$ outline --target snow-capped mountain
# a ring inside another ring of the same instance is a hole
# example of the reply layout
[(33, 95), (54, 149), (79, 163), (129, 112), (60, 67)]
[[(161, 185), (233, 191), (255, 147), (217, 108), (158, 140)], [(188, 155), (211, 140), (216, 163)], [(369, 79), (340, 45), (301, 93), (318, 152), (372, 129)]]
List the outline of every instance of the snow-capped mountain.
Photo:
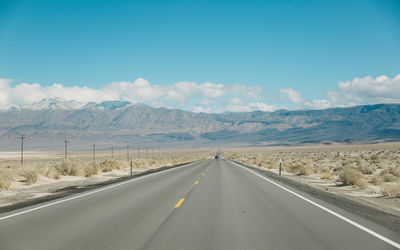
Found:
[(142, 104), (133, 104), (129, 102), (117, 101), (84, 104), (60, 99), (46, 99), (27, 108), (12, 108), (0, 112), (0, 149), (7, 150), (18, 150), (19, 142), (18, 138), (22, 133), (29, 138), (29, 144), (33, 149), (35, 145), (45, 148), (54, 150), (56, 146), (64, 147), (63, 141), (66, 137), (74, 141), (74, 145), (81, 144), (83, 149), (90, 143), (103, 144), (105, 148), (115, 143), (154, 147), (159, 146), (169, 147), (173, 144), (185, 147), (193, 147), (197, 146), (206, 147), (214, 146), (286, 144), (319, 143), (357, 141), (385, 141), (400, 140), (400, 104), (382, 104), (320, 110), (304, 110), (296, 111), (280, 110), (273, 112), (261, 112), (263, 111), (218, 114), (196, 113), (175, 109), (155, 108)]
[(91, 102), (87, 103), (83, 108), (95, 108), (109, 110), (113, 110), (122, 109), (134, 104), (128, 101), (104, 101), (100, 103)]
[(123, 109), (129, 106), (134, 105), (130, 102), (126, 101), (105, 101), (98, 103), (93, 102), (85, 103), (72, 100), (68, 101), (61, 98), (46, 98), (48, 99), (43, 99), (39, 102), (33, 103), (32, 105), (20, 106), (22, 107), (13, 106), (18, 109), (18, 108), (34, 110), (70, 110), (87, 109), (91, 109), (112, 110)]
[(71, 101), (67, 101), (61, 98), (50, 98), (48, 99), (42, 99), (41, 101), (28, 106), (24, 106), (23, 108), (25, 109), (40, 110), (50, 109), (51, 110), (73, 110), (82, 108), (85, 104), (85, 103), (80, 102), (72, 100)]

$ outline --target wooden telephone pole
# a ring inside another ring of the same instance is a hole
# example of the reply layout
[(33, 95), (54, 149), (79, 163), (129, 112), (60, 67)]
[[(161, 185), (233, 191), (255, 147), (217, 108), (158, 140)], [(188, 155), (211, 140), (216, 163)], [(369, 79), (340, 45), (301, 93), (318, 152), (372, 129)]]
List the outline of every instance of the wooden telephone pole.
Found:
[(129, 163), (129, 145), (127, 145), (127, 160)]
[(25, 139), (27, 138), (23, 135), (25, 134), (23, 134), (18, 138), (21, 139), (21, 168), (23, 165), (23, 159), (24, 145), (24, 139)]
[(65, 161), (67, 161), (68, 155), (68, 143), (70, 142), (66, 137), (64, 141), (65, 147)]

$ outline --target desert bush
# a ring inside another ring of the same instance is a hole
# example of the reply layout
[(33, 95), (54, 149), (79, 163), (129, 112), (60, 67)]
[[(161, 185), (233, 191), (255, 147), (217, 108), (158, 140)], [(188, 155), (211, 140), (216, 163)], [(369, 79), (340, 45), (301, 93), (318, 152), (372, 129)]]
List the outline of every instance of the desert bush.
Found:
[(62, 164), (56, 166), (56, 170), (58, 171), (60, 175), (69, 175), (69, 170), (68, 163), (66, 162), (65, 162), (61, 163)]
[(69, 164), (69, 171), (68, 175), (75, 176), (85, 176), (84, 171), (82, 167), (79, 167), (79, 165), (75, 163), (71, 163), (73, 164)]
[(361, 189), (365, 189), (368, 185), (369, 184), (365, 181), (366, 180), (362, 178), (358, 180), (357, 180), (355, 184), (354, 185)]
[(30, 185), (36, 183), (37, 183), (38, 179), (38, 175), (36, 171), (34, 170), (28, 170), (30, 171), (26, 171), (21, 175), (27, 180), (25, 180), (28, 185)]
[(400, 168), (398, 167), (396, 168), (391, 168), (389, 169), (391, 174), (396, 177), (400, 177)]
[(396, 179), (397, 178), (390, 174), (386, 174), (384, 175), (383, 176), (383, 180), (386, 182), (394, 182)]
[(312, 168), (308, 166), (301, 166), (298, 171), (298, 174), (301, 175), (307, 175), (307, 176), (313, 173), (313, 168)]
[(334, 168), (333, 167), (333, 171), (338, 173), (344, 170), (345, 168), (342, 166), (338, 166)]
[(321, 179), (324, 179), (333, 180), (334, 178), (331, 172), (329, 171), (327, 172), (323, 172), (321, 176)]
[(383, 195), (389, 197), (400, 198), (400, 183), (396, 183), (398, 184), (385, 184), (381, 186), (381, 191)]
[(103, 161), (101, 164), (100, 162), (100, 166), (103, 172), (108, 172), (113, 170), (113, 166), (115, 161), (113, 160), (107, 160)]
[(0, 170), (0, 188), (9, 188), (11, 186), (13, 178), (13, 175), (9, 172), (11, 171), (4, 170)]
[(359, 167), (358, 166), (358, 170), (363, 174), (372, 174), (376, 171), (376, 167), (374, 166), (367, 166), (363, 165)]
[(293, 173), (298, 173), (301, 166), (297, 164), (293, 165), (294, 164), (289, 164), (283, 168), (288, 172)]
[(60, 173), (57, 169), (56, 167), (51, 166), (45, 167), (47, 166), (41, 166), (37, 168), (39, 174), (40, 174), (49, 178), (55, 179), (59, 179), (60, 177)]
[(382, 184), (383, 180), (382, 177), (378, 176), (373, 176), (371, 179), (371, 183), (375, 185), (379, 185)]
[(85, 177), (89, 177), (97, 174), (98, 173), (98, 169), (96, 165), (92, 166), (94, 165), (90, 165), (83, 168), (84, 175)]
[(355, 184), (363, 178), (363, 177), (362, 173), (355, 169), (351, 168), (346, 168), (340, 172), (339, 175), (339, 180), (345, 185), (357, 185)]

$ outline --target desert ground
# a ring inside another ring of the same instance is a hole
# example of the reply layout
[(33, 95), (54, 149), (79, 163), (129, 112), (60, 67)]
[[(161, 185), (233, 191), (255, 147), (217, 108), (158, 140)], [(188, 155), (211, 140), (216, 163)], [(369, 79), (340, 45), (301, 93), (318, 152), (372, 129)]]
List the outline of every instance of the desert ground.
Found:
[(317, 145), (290, 147), (260, 147), (229, 149), (225, 149), (225, 157), (234, 160), (238, 161), (250, 166), (278, 174), (279, 172), (279, 162), (282, 161), (282, 176), (329, 192), (350, 197), (400, 215), (400, 143), (380, 143), (382, 144), (354, 145)]

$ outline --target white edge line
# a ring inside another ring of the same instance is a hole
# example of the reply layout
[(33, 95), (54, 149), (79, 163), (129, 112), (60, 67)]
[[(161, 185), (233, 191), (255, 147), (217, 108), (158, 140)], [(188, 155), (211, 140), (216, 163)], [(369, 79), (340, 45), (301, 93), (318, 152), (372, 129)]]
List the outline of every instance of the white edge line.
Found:
[(396, 248), (400, 249), (400, 244), (377, 233), (343, 216), (317, 203), (291, 190), (286, 188), (279, 184), (263, 176), (256, 172), (238, 164), (232, 161), (229, 161), (232, 163), (237, 166), (250, 172), (282, 189), (288, 192), (321, 209), (333, 215), (366, 232), (387, 243), (391, 245)]
[(107, 186), (103, 188), (97, 189), (93, 191), (85, 193), (68, 198), (60, 200), (40, 206), (9, 215), (2, 217), (0, 217), (0, 221), (20, 215), (27, 213), (47, 207), (62, 203), (79, 198), (86, 196), (106, 190), (119, 186), (127, 184), (141, 179), (159, 174), (178, 169), (179, 168), (186, 167), (199, 162), (200, 161), (196, 161), (191, 163), (169, 169), (158, 171), (160, 172), (153, 173), (122, 182), (109, 186)]

